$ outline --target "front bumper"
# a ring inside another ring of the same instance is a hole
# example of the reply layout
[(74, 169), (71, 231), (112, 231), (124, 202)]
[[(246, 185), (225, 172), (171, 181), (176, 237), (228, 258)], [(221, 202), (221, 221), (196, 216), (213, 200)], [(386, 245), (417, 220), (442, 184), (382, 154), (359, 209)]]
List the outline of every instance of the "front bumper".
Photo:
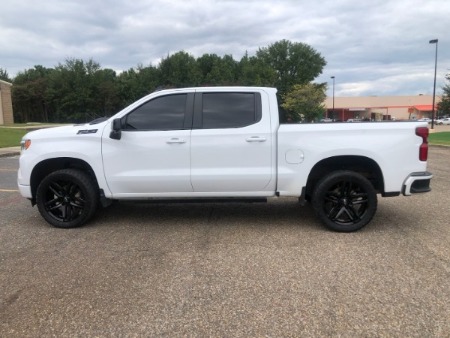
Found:
[(402, 194), (405, 196), (409, 196), (415, 193), (423, 193), (431, 191), (430, 182), (433, 176), (430, 172), (419, 172), (415, 173), (411, 173), (404, 182), (402, 189)]
[(22, 196), (26, 198), (31, 199), (32, 197), (31, 187), (28, 185), (24, 185), (18, 184), (19, 191)]

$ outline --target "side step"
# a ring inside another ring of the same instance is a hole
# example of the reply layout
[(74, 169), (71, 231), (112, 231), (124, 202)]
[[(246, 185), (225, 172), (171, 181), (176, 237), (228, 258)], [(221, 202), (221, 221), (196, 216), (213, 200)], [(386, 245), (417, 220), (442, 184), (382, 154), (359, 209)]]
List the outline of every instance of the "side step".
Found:
[[(175, 198), (160, 198), (141, 200), (141, 202), (158, 204), (165, 203), (266, 203), (268, 198), (256, 198), (252, 197), (250, 198), (187, 198), (183, 199)], [(135, 202), (140, 202), (138, 201), (132, 201)]]

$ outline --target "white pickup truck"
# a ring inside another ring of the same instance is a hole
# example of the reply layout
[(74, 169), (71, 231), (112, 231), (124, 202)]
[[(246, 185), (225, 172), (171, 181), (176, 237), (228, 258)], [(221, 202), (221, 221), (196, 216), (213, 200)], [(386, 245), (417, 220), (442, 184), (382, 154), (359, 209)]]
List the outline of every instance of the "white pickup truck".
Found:
[(430, 191), (431, 174), (427, 172), (428, 132), (427, 123), (414, 122), (368, 123), (280, 124), (276, 89), (251, 87), (209, 87), (166, 90), (153, 93), (139, 100), (110, 118), (88, 124), (37, 130), (24, 135), (18, 175), (18, 184), (21, 194), (37, 205), (40, 213), (53, 226), (67, 228), (81, 226), (93, 216), (99, 204), (106, 207), (115, 200), (174, 200), (217, 201), (266, 200), (270, 197), (286, 196), (297, 197), (302, 204), (310, 202), (319, 218), (329, 229), (345, 232), (358, 230), (370, 222), (377, 209), (377, 194), (386, 197)]

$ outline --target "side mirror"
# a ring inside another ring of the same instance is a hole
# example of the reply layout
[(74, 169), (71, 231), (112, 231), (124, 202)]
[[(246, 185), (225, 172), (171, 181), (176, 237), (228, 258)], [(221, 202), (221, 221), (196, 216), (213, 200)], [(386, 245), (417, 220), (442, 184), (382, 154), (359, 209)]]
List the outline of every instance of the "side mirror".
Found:
[(117, 118), (113, 120), (112, 125), (112, 129), (110, 134), (110, 138), (112, 139), (119, 140), (121, 139), (121, 130), (122, 128), (121, 123), (121, 119), (119, 118)]

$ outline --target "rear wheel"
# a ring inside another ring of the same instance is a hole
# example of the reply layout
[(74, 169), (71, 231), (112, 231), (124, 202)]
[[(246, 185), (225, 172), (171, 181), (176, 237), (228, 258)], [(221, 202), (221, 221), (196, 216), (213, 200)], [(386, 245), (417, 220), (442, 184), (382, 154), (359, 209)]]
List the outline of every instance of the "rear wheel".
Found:
[(92, 180), (85, 172), (74, 169), (63, 169), (51, 173), (42, 180), (38, 187), (37, 191), (36, 200), (39, 211), (45, 220), (55, 227), (64, 228), (69, 228), (78, 227), (82, 225), (90, 219), (96, 211), (98, 203), (98, 197), (96, 185)]
[(352, 232), (360, 229), (370, 222), (376, 212), (377, 206), (377, 199), (376, 192), (369, 180), (360, 174), (350, 171), (336, 171), (323, 178), (317, 185), (313, 193), (312, 199), (312, 203), (316, 213), (322, 222), (330, 229), (341, 232)]

